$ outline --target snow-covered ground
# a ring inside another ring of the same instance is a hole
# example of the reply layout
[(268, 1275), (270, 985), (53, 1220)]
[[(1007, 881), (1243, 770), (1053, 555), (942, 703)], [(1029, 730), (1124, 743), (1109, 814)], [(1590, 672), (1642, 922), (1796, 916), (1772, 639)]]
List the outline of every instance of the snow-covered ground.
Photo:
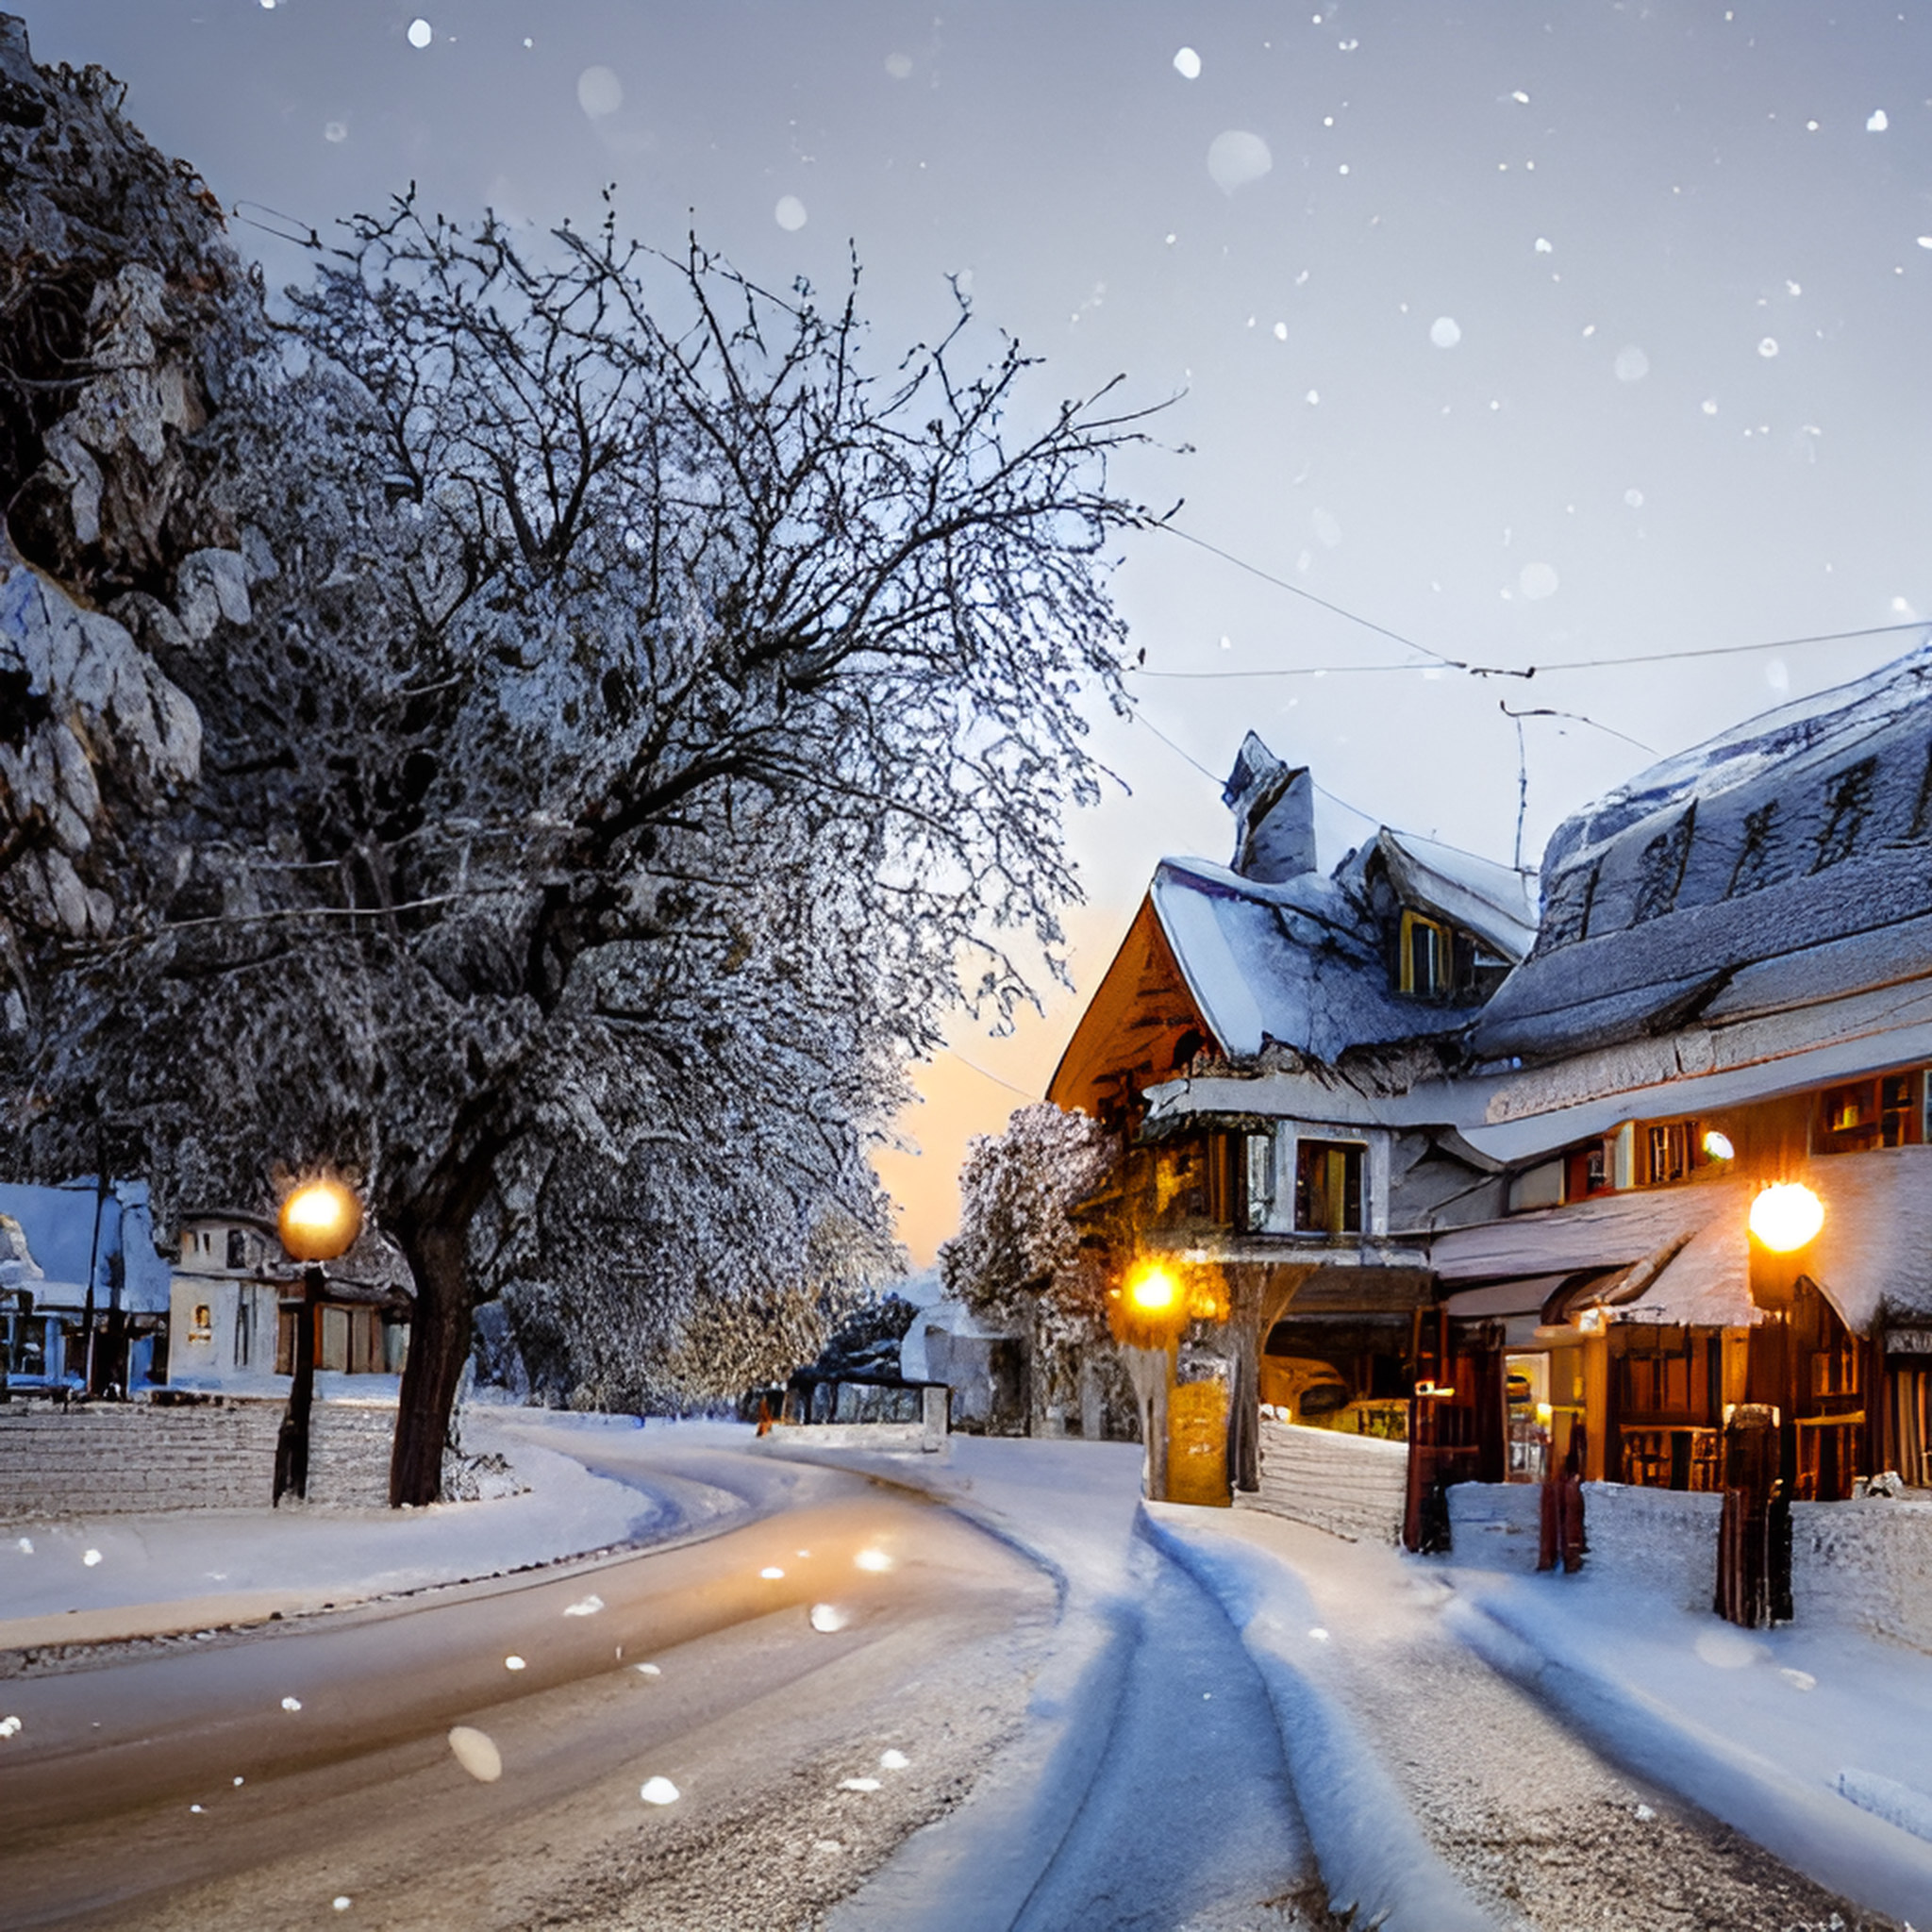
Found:
[[(1081, 1845), (1104, 1777), (1158, 1793), (1179, 1709), (1136, 1729), (1134, 1712), (1167, 1707), (1184, 1672), (1246, 1669), (1208, 1653), (1215, 1602), (1244, 1646), (1285, 1752), (1290, 1808), (1248, 1836), (1275, 1843), (1288, 1870), (1311, 1850), (1328, 1897), (1417, 1932), (1464, 1925), (1824, 1926), (1845, 1898), (1899, 1924), (1932, 1925), (1932, 1657), (1840, 1631), (1745, 1632), (1620, 1588), (1606, 1572), (1534, 1578), (1350, 1543), (1257, 1512), (1140, 1507), (1140, 1452), (1128, 1446), (956, 1439), (938, 1456), (801, 1451), (796, 1440), (758, 1444), (756, 1460), (715, 1454), (756, 1445), (737, 1424), (650, 1424), (508, 1410), (472, 1418), (466, 1446), (506, 1454), (531, 1489), (520, 1496), (415, 1512), (248, 1512), (47, 1524), (0, 1542), (0, 1648), (182, 1628), (312, 1610), (563, 1558), (623, 1542), (669, 1541), (775, 1507), (788, 1459), (803, 1455), (934, 1493), (1034, 1557), (1054, 1575), (1062, 1609), (1052, 1655), (1033, 1685), (1028, 1731), (944, 1827), (919, 1832), (832, 1918), (840, 1932), (961, 1932), (967, 1925), (1048, 1924), (1054, 1872), (1107, 1870), (1105, 1852)], [(1836, 1895), (1816, 1892), (1710, 1819), (1724, 1821)], [(1258, 1764), (1275, 1740), (1243, 1733), (1227, 1748)], [(1168, 1652), (1172, 1682), (1147, 1673)]]
[[(67, 1641), (96, 1641), (307, 1612), (543, 1564), (617, 1544), (668, 1541), (744, 1510), (744, 1500), (669, 1474), (640, 1484), (585, 1468), (583, 1455), (616, 1472), (643, 1434), (635, 1420), (521, 1411), (476, 1412), (466, 1418), (465, 1448), (505, 1455), (528, 1489), (519, 1495), (411, 1510), (299, 1508), (117, 1516), (11, 1527), (0, 1543), (0, 1650)], [(741, 1441), (749, 1433), (731, 1424), (651, 1424), (651, 1447), (661, 1462), (665, 1438), (696, 1447), (712, 1441)]]

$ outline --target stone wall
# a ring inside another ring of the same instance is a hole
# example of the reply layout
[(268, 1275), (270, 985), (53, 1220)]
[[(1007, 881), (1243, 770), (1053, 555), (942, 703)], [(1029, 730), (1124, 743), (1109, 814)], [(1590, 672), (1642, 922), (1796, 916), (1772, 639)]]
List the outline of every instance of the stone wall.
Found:
[(1399, 1541), (1404, 1507), (1407, 1449), (1405, 1443), (1283, 1423), (1265, 1415), (1260, 1418), (1260, 1477), (1257, 1494), (1237, 1494), (1237, 1506), (1257, 1507), (1351, 1540), (1392, 1544)]
[[(189, 1405), (108, 1404), (71, 1407), (19, 1402), (0, 1407), (0, 1521), (197, 1509), (260, 1508), (272, 1502), (275, 1443), (284, 1405), (275, 1400), (227, 1399)], [(308, 1493), (311, 1504), (341, 1507), (385, 1507), (394, 1409), (384, 1406), (317, 1402), (312, 1413)]]
[(1828, 1503), (1797, 1503), (1792, 1506), (1792, 1594), (1795, 1624), (1853, 1628), (1932, 1652), (1932, 1501), (1860, 1500)]

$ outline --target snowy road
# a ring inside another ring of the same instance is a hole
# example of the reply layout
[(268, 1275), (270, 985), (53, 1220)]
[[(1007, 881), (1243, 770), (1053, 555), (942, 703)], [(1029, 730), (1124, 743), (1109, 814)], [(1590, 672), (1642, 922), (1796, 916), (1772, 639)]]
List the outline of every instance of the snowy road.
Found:
[[(555, 1924), (656, 1926), (794, 1924), (834, 1898), (909, 1831), (953, 1803), (1021, 1719), (1025, 1681), (1052, 1623), (1055, 1591), (1041, 1571), (948, 1512), (852, 1476), (717, 1454), (709, 1478), (782, 1510), (681, 1548), (351, 1611), (243, 1636), (159, 1643), (94, 1670), (19, 1676), (4, 1685), (5, 1707), (23, 1722), (0, 1761), (0, 1883), (5, 1923), (239, 1928), (322, 1924), (462, 1928)], [(465, 1747), (489, 1782), (465, 1769), (447, 1736), (458, 1725), (488, 1738)], [(661, 1807), (640, 1796), (658, 1777), (680, 1794)]]
[(656, 1535), (682, 1515), (682, 1541), (238, 1632), (150, 1640), (101, 1651), (80, 1668), (0, 1663), (0, 1707), (22, 1723), (0, 1748), (0, 1922), (225, 1932), (327, 1924), (426, 1931), (524, 1926), (873, 1932), (1319, 1932), (1335, 1888), (1407, 1932), (1481, 1925), (1501, 1932), (1779, 1932), (1896, 1924), (1854, 1912), (1755, 1845), (1615, 1767), (1457, 1638), (1451, 1586), (1433, 1569), (1245, 1512), (1140, 1511), (1138, 1451), (1117, 1445), (956, 1441), (945, 1457), (810, 1457), (727, 1431), (587, 1433), (568, 1449), (604, 1476), (656, 1489)]

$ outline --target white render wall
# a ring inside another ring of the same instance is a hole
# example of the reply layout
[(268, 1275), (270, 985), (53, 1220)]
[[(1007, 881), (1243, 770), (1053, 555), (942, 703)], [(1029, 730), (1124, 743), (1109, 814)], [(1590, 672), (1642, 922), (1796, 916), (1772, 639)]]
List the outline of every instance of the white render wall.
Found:
[(1404, 1507), (1407, 1449), (1405, 1443), (1283, 1423), (1264, 1414), (1260, 1420), (1260, 1472), (1258, 1493), (1237, 1493), (1237, 1507), (1259, 1508), (1356, 1541), (1393, 1544), (1399, 1541)]
[[(57, 1518), (198, 1509), (265, 1508), (272, 1503), (276, 1436), (285, 1406), (275, 1401), (226, 1399), (208, 1404), (156, 1406), (141, 1403), (73, 1407), (15, 1403), (0, 1407), (0, 1521), (32, 1522)], [(395, 1411), (391, 1406), (317, 1402), (312, 1411), (308, 1500), (313, 1506), (385, 1507)]]

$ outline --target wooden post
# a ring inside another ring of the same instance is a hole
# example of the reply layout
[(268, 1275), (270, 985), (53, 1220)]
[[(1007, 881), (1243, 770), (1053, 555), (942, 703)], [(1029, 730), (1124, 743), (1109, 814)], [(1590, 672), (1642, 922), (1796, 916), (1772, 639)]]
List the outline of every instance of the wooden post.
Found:
[(1718, 1615), (1749, 1629), (1769, 1624), (1781, 1599), (1789, 1599), (1789, 1578), (1778, 1576), (1780, 1552), (1772, 1519), (1772, 1504), (1778, 1478), (1780, 1434), (1769, 1405), (1738, 1406), (1724, 1433), (1724, 1486), (1720, 1524), (1718, 1573), (1713, 1607)]

